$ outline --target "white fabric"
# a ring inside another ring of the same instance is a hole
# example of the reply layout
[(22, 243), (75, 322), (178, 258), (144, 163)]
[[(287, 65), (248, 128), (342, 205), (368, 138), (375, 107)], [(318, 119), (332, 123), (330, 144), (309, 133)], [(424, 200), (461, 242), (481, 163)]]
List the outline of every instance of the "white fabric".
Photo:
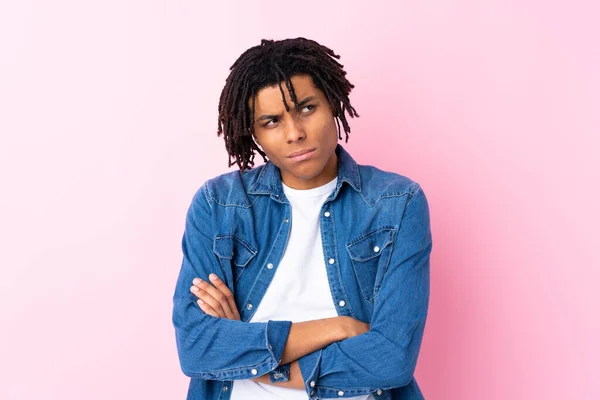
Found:
[[(265, 322), (269, 320), (287, 320), (298, 322), (337, 316), (327, 277), (320, 232), (319, 216), (323, 203), (336, 187), (337, 177), (334, 180), (317, 188), (306, 190), (296, 190), (283, 185), (284, 192), (291, 205), (291, 231), (283, 257), (275, 272), (273, 279), (250, 322)], [(259, 383), (249, 380), (234, 380), (230, 400), (305, 400), (309, 397), (304, 389), (292, 389)], [(356, 400), (374, 399), (369, 395), (350, 398)]]

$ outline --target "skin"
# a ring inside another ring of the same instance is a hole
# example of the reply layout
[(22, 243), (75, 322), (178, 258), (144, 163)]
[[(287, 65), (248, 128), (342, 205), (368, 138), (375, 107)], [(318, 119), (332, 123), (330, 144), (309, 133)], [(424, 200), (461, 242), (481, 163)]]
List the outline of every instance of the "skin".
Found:
[[(289, 110), (286, 111), (278, 85), (264, 88), (258, 92), (255, 99), (254, 126), (253, 137), (272, 163), (280, 169), (282, 182), (293, 189), (305, 190), (318, 187), (332, 181), (337, 175), (337, 158), (335, 151), (338, 139), (337, 127), (331, 107), (324, 93), (314, 85), (312, 78), (307, 75), (295, 75), (290, 78), (301, 109), (297, 112), (284, 82), (281, 83)], [(339, 316), (332, 318), (302, 322), (292, 324), (282, 359), (281, 364), (290, 363), (290, 377), (288, 382), (271, 383), (268, 374), (251, 379), (258, 382), (287, 388), (304, 389), (304, 383), (297, 359), (332, 343), (362, 334), (369, 330), (370, 325), (349, 317)], [(214, 317), (241, 320), (232, 292), (214, 273), (209, 275), (210, 282), (195, 278), (190, 290), (198, 299), (197, 303), (202, 311)], [(291, 160), (290, 153), (308, 149), (315, 149), (310, 158), (299, 161)], [(251, 108), (251, 98), (247, 104)]]
[[(317, 88), (309, 75), (295, 75), (290, 78), (300, 105), (300, 112), (296, 111), (286, 86), (282, 81), (282, 86), (289, 111), (286, 110), (282, 100), (281, 92), (278, 85), (264, 88), (258, 92), (255, 99), (254, 126), (254, 139), (265, 153), (270, 161), (280, 169), (283, 183), (292, 188), (301, 190), (314, 188), (328, 183), (337, 176), (337, 158), (335, 151), (338, 139), (337, 127), (330, 104), (322, 91)], [(288, 157), (291, 153), (306, 149), (315, 149), (314, 154), (308, 159), (301, 161), (294, 161)]]

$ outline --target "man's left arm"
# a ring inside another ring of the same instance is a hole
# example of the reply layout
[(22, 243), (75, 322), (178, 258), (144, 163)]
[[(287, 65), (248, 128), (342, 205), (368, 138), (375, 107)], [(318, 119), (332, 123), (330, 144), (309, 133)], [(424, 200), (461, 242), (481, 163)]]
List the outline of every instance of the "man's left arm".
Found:
[[(370, 330), (366, 333), (335, 343), (303, 357), (298, 360), (305, 389), (310, 396), (324, 397), (367, 394), (380, 389), (390, 389), (406, 385), (412, 380), (422, 340), (428, 310), (430, 271), (430, 256), (432, 243), (428, 202), (422, 190), (418, 187), (406, 204), (399, 231), (396, 236), (392, 257), (375, 300)], [(289, 377), (297, 382), (299, 377), (293, 377), (293, 370)]]

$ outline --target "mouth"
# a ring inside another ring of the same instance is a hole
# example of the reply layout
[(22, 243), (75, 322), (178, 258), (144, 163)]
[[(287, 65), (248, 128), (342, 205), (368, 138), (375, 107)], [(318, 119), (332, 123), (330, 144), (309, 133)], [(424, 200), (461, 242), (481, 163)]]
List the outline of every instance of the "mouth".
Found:
[(295, 161), (300, 161), (305, 160), (309, 158), (315, 153), (316, 149), (317, 148), (312, 148), (314, 149), (307, 149), (301, 150), (291, 153), (288, 157), (290, 160)]

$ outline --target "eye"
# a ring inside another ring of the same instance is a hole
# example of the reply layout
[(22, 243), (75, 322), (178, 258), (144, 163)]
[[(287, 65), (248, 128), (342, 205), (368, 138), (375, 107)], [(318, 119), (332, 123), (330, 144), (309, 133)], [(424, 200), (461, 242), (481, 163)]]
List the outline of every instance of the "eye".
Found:
[(311, 111), (317, 106), (313, 105), (307, 105), (303, 107), (302, 110), (306, 109), (310, 107), (311, 107), (310, 110), (306, 111), (309, 112)]
[(275, 123), (279, 121), (278, 118), (274, 118), (272, 119), (262, 126), (265, 127), (272, 126), (271, 123), (272, 122), (274, 122)]

